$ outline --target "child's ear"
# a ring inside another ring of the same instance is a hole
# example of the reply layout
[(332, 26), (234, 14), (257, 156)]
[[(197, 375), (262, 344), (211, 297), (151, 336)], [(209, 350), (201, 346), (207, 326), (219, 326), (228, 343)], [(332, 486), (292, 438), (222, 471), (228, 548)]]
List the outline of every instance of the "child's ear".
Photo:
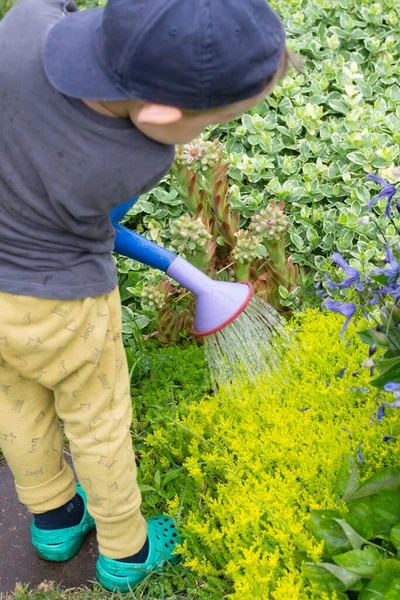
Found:
[(142, 124), (165, 125), (176, 123), (182, 119), (182, 112), (179, 108), (148, 103), (145, 103), (140, 109), (137, 115), (137, 119), (138, 123)]

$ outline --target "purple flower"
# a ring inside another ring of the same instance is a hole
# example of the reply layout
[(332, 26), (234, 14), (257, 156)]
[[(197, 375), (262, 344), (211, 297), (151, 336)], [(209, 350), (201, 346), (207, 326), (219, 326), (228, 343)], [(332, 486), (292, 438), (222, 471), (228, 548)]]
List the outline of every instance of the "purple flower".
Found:
[(395, 440), (395, 436), (383, 436), (382, 441), (385, 442), (389, 442), (393, 440), (394, 438)]
[(384, 390), (387, 392), (394, 392), (400, 390), (400, 383), (388, 382), (390, 383), (385, 384), (384, 386)]
[(386, 254), (388, 267), (381, 269), (375, 269), (374, 272), (376, 274), (382, 274), (386, 276), (388, 285), (383, 287), (378, 293), (381, 294), (389, 294), (393, 296), (394, 293), (398, 294), (398, 285), (396, 284), (398, 277), (400, 273), (400, 267), (394, 257), (392, 249), (389, 243), (387, 241), (386, 246)]
[(327, 300), (322, 304), (326, 309), (331, 311), (336, 312), (346, 317), (346, 319), (340, 334), (341, 337), (344, 338), (344, 334), (352, 318), (356, 312), (356, 306), (352, 303), (343, 303), (337, 300)]
[(365, 464), (365, 462), (364, 458), (362, 454), (361, 445), (361, 441), (358, 445), (358, 449), (357, 454), (358, 459), (361, 464)]
[(328, 287), (333, 288), (348, 288), (354, 286), (357, 291), (363, 291), (364, 287), (360, 282), (360, 272), (356, 269), (350, 266), (344, 259), (340, 253), (334, 253), (331, 258), (337, 265), (343, 269), (347, 277), (340, 283), (336, 283), (331, 280), (328, 274), (326, 276), (328, 280)]
[(383, 179), (372, 173), (367, 176), (367, 178), (383, 186), (383, 189), (375, 196), (369, 201), (368, 206), (369, 210), (372, 211), (372, 206), (374, 202), (381, 198), (387, 198), (387, 203), (385, 211), (386, 216), (390, 218), (391, 214), (391, 206), (393, 198), (396, 192), (396, 188), (394, 185), (390, 184)]
[(348, 366), (344, 367), (340, 370), (339, 374), (339, 378), (343, 379), (345, 372), (348, 367), (346, 367)]
[(353, 438), (352, 434), (347, 430), (349, 429), (344, 428), (340, 428), (347, 433), (350, 440), (354, 439)]
[(383, 421), (383, 420), (385, 413), (385, 406), (383, 403), (378, 409), (377, 419), (379, 422)]
[(347, 389), (350, 391), (356, 391), (368, 393), (370, 392), (370, 389), (362, 387), (352, 387)]
[(400, 400), (397, 400), (393, 402), (386, 406), (389, 408), (400, 408)]

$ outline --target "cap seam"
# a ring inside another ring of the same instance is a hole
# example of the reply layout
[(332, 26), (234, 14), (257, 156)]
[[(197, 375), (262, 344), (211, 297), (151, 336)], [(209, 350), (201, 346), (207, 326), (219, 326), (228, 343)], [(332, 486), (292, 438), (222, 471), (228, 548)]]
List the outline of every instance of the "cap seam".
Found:
[(202, 107), (207, 109), (211, 102), (212, 91), (211, 93), (212, 71), (213, 45), (213, 29), (211, 5), (210, 0), (204, 0), (204, 7), (206, 12), (205, 17), (206, 22), (204, 35), (202, 41), (202, 50), (204, 47), (204, 54), (201, 58), (202, 70), (204, 69), (204, 75), (205, 75), (202, 87), (203, 92), (202, 95)]

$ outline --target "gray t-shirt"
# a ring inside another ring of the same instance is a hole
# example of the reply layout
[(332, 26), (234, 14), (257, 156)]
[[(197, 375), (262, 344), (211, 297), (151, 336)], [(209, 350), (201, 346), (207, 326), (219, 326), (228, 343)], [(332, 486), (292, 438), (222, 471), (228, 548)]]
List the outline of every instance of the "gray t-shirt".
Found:
[(152, 188), (168, 172), (174, 157), (174, 147), (157, 143), (140, 133), (129, 120), (108, 117), (95, 112), (79, 100), (68, 99), (53, 88), (45, 76), (42, 59), (43, 47), (49, 28), (66, 13), (77, 10), (72, 0), (20, 0), (0, 23), (0, 291), (44, 298), (77, 299), (109, 293), (117, 284), (117, 273), (111, 252), (114, 244), (114, 232), (108, 212), (118, 205)]

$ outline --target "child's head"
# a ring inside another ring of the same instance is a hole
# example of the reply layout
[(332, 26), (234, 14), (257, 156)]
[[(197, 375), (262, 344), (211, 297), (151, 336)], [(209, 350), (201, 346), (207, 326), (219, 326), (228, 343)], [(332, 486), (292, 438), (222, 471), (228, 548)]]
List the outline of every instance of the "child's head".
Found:
[(278, 81), (283, 78), (291, 64), (298, 68), (296, 60), (286, 47), (283, 52), (280, 64), (277, 72), (262, 92), (256, 96), (229, 105), (203, 110), (197, 110), (185, 109), (135, 100), (111, 102), (102, 102), (86, 101), (88, 105), (107, 114), (130, 118), (136, 127), (150, 138), (165, 144), (184, 144), (199, 136), (202, 131), (209, 125), (229, 122), (250, 109), (266, 98), (273, 90)]
[(44, 62), (45, 70), (50, 81), (58, 90), (67, 95), (96, 103), (117, 114), (130, 117), (137, 127), (150, 137), (164, 143), (184, 143), (198, 136), (207, 125), (229, 121), (254, 106), (269, 94), (286, 69), (291, 57), (285, 47), (285, 36), (281, 21), (265, 0), (108, 0), (106, 7), (71, 13), (56, 23), (50, 31), (45, 47)]

